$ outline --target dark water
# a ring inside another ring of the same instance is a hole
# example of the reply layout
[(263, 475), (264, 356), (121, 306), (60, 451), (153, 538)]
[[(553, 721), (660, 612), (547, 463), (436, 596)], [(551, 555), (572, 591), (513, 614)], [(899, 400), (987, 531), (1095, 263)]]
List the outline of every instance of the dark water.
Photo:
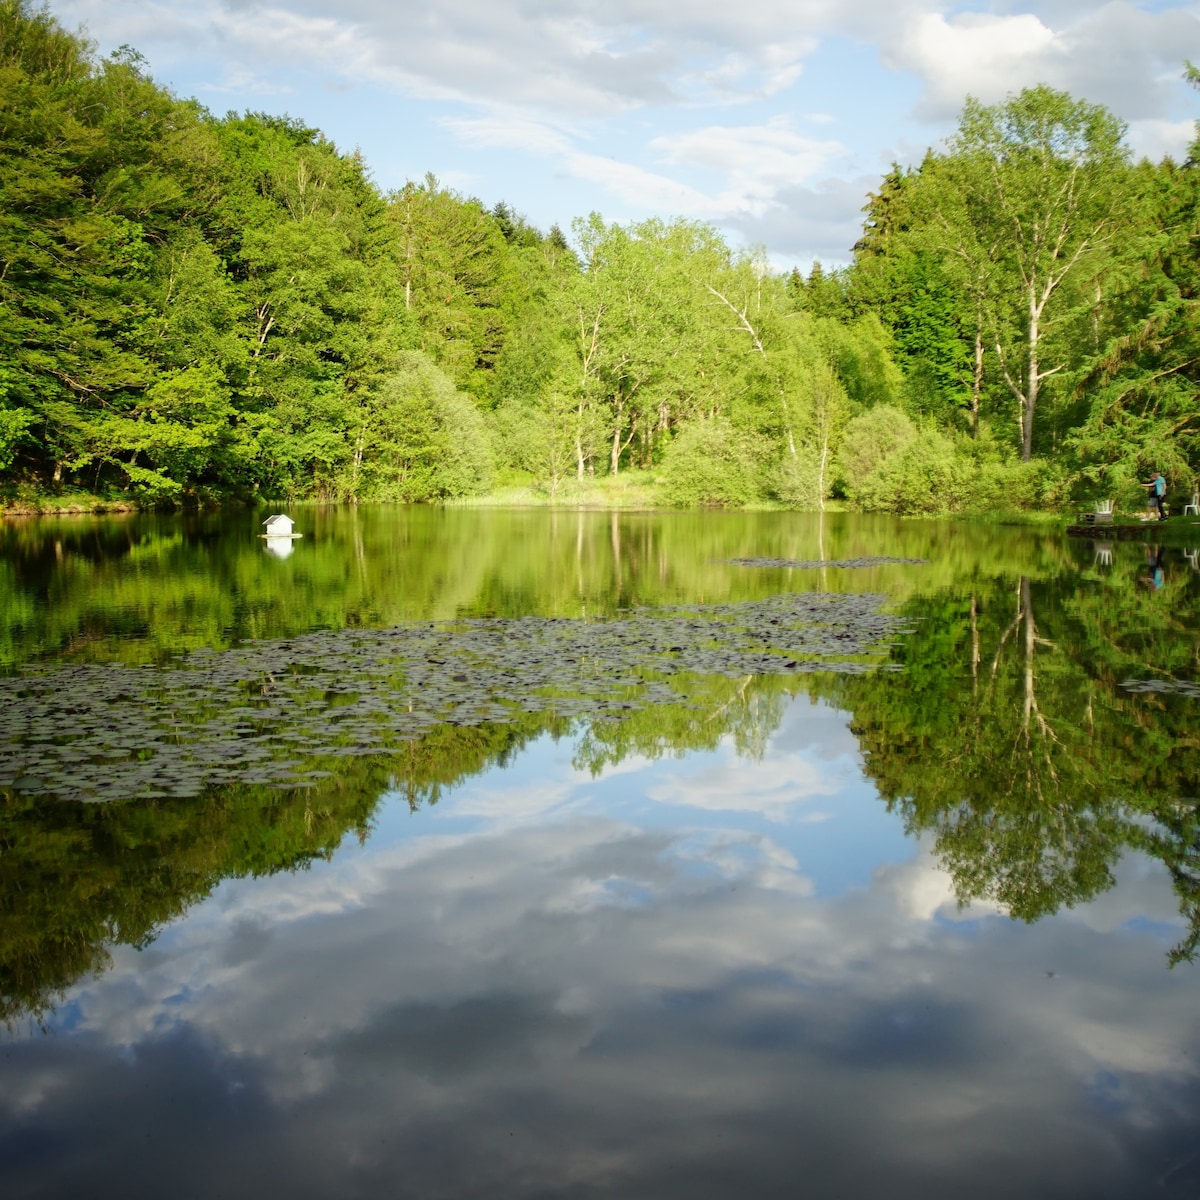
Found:
[[(596, 514), (382, 509), (296, 512), (303, 539), (270, 548), (255, 536), (261, 517), (39, 521), (0, 527), (0, 1017), (0, 1196), (9, 1197), (1064, 1197), (1200, 1196), (1200, 788), (1200, 573), (1192, 547), (1070, 542), (1058, 534), (989, 526), (791, 514)], [(735, 558), (857, 564), (795, 567), (732, 564)]]

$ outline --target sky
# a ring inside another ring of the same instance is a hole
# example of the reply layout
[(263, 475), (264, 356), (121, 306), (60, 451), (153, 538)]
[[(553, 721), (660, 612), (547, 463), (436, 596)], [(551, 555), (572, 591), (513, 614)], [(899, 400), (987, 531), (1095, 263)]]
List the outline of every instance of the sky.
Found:
[(714, 223), (737, 245), (763, 246), (775, 264), (845, 263), (861, 227), (863, 203), (892, 163), (913, 164), (951, 133), (967, 94), (991, 104), (1024, 87), (1043, 82), (1110, 108), (1127, 123), (1136, 155), (1181, 157), (1200, 113), (1200, 96), (1181, 80), (1185, 59), (1200, 60), (1200, 3), (1115, 0), (991, 0), (969, 5), (913, 0), (548, 0), (50, 0), (53, 13), (69, 28), (84, 27), (103, 54), (125, 43), (143, 53), (156, 80), (220, 113), (249, 109), (302, 117), (347, 151), (358, 147), (385, 192), (432, 171), (443, 184), (492, 206), (502, 199), (542, 229), (597, 211), (614, 222), (677, 216)]

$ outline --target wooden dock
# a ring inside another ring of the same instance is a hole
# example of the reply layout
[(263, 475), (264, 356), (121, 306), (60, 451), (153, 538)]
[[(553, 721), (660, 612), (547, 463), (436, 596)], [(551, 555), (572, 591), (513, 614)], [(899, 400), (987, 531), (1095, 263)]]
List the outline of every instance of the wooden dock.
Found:
[(1082, 523), (1074, 523), (1067, 526), (1066, 533), (1068, 537), (1083, 538), (1094, 540), (1132, 540), (1145, 539), (1158, 541), (1167, 536), (1175, 536), (1186, 533), (1200, 540), (1200, 521), (1168, 518), (1164, 520)]

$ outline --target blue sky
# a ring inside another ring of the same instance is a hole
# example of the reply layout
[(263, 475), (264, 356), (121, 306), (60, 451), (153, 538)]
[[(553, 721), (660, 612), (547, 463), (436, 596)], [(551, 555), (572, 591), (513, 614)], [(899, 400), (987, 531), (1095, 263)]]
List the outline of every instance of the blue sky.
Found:
[(1058, 0), (960, 5), (927, 0), (690, 0), (432, 0), (267, 0), (52, 0), (51, 9), (69, 28), (83, 25), (104, 53), (125, 42), (144, 53), (156, 78), (218, 112), (250, 108), (301, 116), (346, 149), (360, 148), (385, 191), (432, 171), (447, 185), (492, 205), (502, 198), (542, 228), (597, 210), (612, 221), (676, 215), (713, 222), (736, 243), (763, 245), (777, 265), (845, 262), (861, 224), (861, 205), (891, 162), (912, 163), (950, 132), (968, 92), (989, 103), (1039, 81), (1107, 105), (1129, 124), (1131, 145), (1138, 154), (1180, 156), (1190, 139), (1200, 97), (1180, 81), (1184, 59), (1200, 60), (1200, 3)]

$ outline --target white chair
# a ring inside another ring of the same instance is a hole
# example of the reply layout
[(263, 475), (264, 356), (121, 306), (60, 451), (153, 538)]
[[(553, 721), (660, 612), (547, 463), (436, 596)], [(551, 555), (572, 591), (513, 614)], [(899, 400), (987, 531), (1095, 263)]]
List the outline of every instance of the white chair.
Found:
[(1192, 497), (1190, 502), (1184, 505), (1182, 514), (1186, 515), (1190, 511), (1194, 514), (1200, 516), (1200, 489), (1193, 492)]

